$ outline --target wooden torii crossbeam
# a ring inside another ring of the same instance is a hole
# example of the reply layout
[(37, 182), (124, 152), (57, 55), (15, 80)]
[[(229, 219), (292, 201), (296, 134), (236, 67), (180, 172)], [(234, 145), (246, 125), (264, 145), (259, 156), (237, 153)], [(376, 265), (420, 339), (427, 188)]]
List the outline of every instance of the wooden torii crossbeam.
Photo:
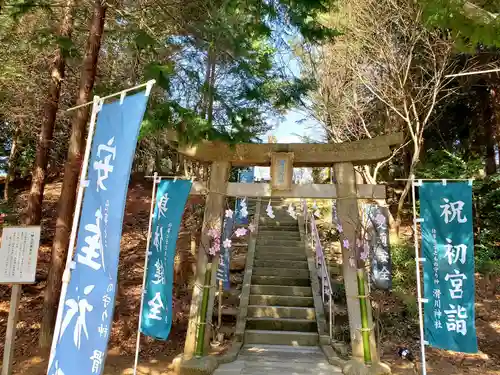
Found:
[[(300, 198), (323, 199), (333, 199), (338, 198), (337, 186), (330, 184), (292, 184), (292, 189), (288, 191), (281, 191), (273, 190), (270, 183), (228, 183), (226, 188), (225, 195), (231, 197), (247, 197), (266, 198), (270, 197), (281, 198)], [(386, 199), (385, 185), (357, 184), (357, 199)], [(206, 195), (210, 192), (206, 184), (199, 182), (194, 182), (190, 194), (193, 195)]]
[(335, 163), (349, 162), (355, 165), (366, 165), (391, 157), (391, 147), (402, 144), (404, 139), (402, 133), (395, 133), (374, 138), (344, 143), (297, 143), (293, 144), (267, 143), (262, 144), (252, 143), (243, 143), (232, 146), (222, 142), (210, 141), (203, 141), (197, 145), (191, 146), (179, 145), (176, 141), (177, 137), (171, 132), (169, 138), (179, 153), (199, 161), (206, 162), (228, 161), (233, 167), (260, 166), (271, 166), (271, 153), (282, 152), (290, 152), (294, 154), (293, 167), (328, 167)]

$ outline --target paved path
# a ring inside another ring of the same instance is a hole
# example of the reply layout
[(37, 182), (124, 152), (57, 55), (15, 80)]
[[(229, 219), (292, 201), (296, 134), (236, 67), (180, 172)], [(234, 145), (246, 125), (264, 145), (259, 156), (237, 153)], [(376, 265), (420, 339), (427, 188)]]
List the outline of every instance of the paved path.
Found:
[(341, 375), (342, 373), (340, 368), (330, 365), (319, 347), (297, 347), (274, 345), (249, 345), (242, 348), (236, 361), (232, 363), (222, 365), (215, 371), (214, 375), (316, 375)]

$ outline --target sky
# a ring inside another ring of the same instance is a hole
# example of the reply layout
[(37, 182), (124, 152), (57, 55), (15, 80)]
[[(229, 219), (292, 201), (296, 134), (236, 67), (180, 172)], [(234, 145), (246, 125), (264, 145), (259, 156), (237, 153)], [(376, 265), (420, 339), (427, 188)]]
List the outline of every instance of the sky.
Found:
[[(323, 131), (318, 123), (303, 113), (297, 110), (291, 110), (286, 115), (283, 121), (281, 122), (263, 138), (266, 144), (268, 140), (268, 135), (272, 135), (276, 137), (278, 143), (302, 143), (300, 136), (306, 136), (320, 142), (322, 141)], [(270, 179), (270, 167), (255, 167), (255, 178), (260, 179)], [(305, 178), (308, 179), (312, 172), (308, 169), (305, 173)]]
[[(292, 109), (285, 115), (283, 120), (276, 124), (273, 124), (274, 128), (263, 137), (263, 140), (266, 144), (270, 135), (277, 137), (277, 143), (302, 143), (301, 136), (309, 137), (315, 141), (322, 142), (324, 133), (319, 123), (313, 119), (306, 113), (297, 109)], [(275, 62), (285, 68), (291, 76), (300, 77), (301, 71), (300, 60), (289, 51), (277, 55)], [(260, 179), (270, 179), (270, 167), (255, 167), (255, 178)], [(310, 169), (306, 173), (306, 179), (310, 174)]]

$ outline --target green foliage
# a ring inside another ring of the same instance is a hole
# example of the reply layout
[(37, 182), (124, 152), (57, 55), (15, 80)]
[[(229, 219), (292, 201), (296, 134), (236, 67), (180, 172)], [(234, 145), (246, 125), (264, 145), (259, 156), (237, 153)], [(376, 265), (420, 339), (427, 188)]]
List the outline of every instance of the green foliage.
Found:
[(474, 51), (477, 45), (481, 44), (487, 46), (500, 47), (500, 22), (488, 15), (488, 11), (499, 13), (499, 6), (482, 8), (483, 4), (474, 4), (474, 1), (460, 0), (420, 0), (424, 11), (424, 18), (430, 27), (437, 27), (451, 31), (457, 41), (460, 48)]
[[(182, 29), (181, 33), (170, 36), (166, 41), (166, 48), (176, 52), (171, 61), (158, 60), (146, 66), (145, 77), (156, 79), (159, 85), (167, 92), (168, 98), (152, 107), (152, 112), (141, 133), (144, 137), (149, 130), (176, 129), (181, 142), (195, 143), (201, 140), (222, 140), (230, 143), (258, 141), (258, 136), (270, 130), (269, 119), (282, 116), (286, 111), (298, 105), (305, 93), (315, 87), (313, 81), (292, 76), (278, 61), (279, 54), (288, 48), (288, 35), (293, 30), (303, 42), (314, 43), (331, 38), (336, 33), (318, 21), (320, 15), (331, 6), (331, 2), (322, 0), (284, 0), (265, 2), (261, 1), (221, 0), (208, 5), (207, 17), (191, 23)], [(161, 44), (147, 33), (137, 32), (134, 40), (138, 48), (147, 50)]]
[(427, 178), (475, 178), (473, 190), (474, 196), (474, 210), (475, 256), (476, 268), (477, 272), (500, 274), (500, 229), (499, 225), (500, 221), (500, 174), (486, 177), (480, 177), (483, 166), (482, 159), (472, 159), (465, 161), (462, 157), (445, 150), (430, 152), (425, 162), (419, 166), (417, 173), (418, 177)]
[(476, 214), (475, 223), (475, 249), (476, 269), (482, 273), (490, 273), (500, 275), (500, 229), (499, 225), (500, 221), (500, 173), (475, 182), (474, 186), (475, 208)]
[(403, 303), (407, 315), (411, 320), (416, 320), (418, 317), (418, 307), (416, 302), (415, 293), (416, 278), (415, 267), (415, 251), (412, 245), (402, 242), (391, 246), (391, 250), (393, 294)]
[(479, 174), (483, 167), (481, 159), (472, 159), (466, 162), (459, 156), (446, 150), (428, 150), (425, 156), (425, 162), (419, 165), (416, 171), (416, 175), (420, 178), (461, 178), (466, 179), (471, 178)]
[(145, 78), (150, 79), (155, 79), (157, 85), (166, 90), (170, 90), (171, 77), (174, 73), (174, 67), (173, 63), (162, 64), (157, 62), (152, 62), (145, 67)]
[(415, 251), (412, 245), (405, 243), (398, 243), (391, 246), (391, 253), (393, 284), (393, 290), (404, 294), (416, 286), (415, 263)]

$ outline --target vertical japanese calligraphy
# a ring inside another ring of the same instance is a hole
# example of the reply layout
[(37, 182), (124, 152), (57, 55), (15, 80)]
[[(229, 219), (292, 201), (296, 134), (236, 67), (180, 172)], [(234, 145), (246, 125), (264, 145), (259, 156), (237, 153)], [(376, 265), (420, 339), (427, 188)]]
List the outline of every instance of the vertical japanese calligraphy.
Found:
[[(223, 283), (224, 290), (230, 290), (230, 259), (231, 247), (220, 246), (219, 261), (216, 277), (216, 281), (222, 281)], [(230, 217), (226, 217), (224, 222), (224, 226), (222, 238), (227, 239), (231, 238), (233, 229), (234, 220), (232, 216)]]
[(74, 259), (74, 264), (64, 304), (64, 308), (58, 337), (54, 337), (56, 343), (55, 352), (51, 361), (48, 374), (77, 374), (81, 375), (102, 374), (112, 324), (123, 217), (130, 172), (140, 125), (142, 121), (148, 99), (144, 92), (125, 97), (122, 104), (118, 101), (103, 105), (99, 113), (88, 166), (88, 183), (84, 195)]
[(475, 284), (474, 279), (474, 251), (472, 217), (472, 186), (467, 182), (459, 182), (453, 183), (449, 182), (445, 185), (438, 183), (424, 183), (420, 188), (420, 215), (423, 220), (421, 224), (422, 234), (422, 249), (425, 260), (423, 264), (424, 282), (424, 295), (428, 302), (424, 304), (424, 316), (425, 338), (431, 346), (448, 350), (471, 353), (477, 352), (477, 342), (475, 326), (474, 297)]
[[(364, 261), (370, 256), (371, 264), (371, 280), (374, 287), (379, 289), (388, 290), (392, 289), (392, 268), (389, 243), (388, 208), (379, 206), (374, 204), (365, 204), (364, 209), (365, 237), (363, 243), (364, 248), (360, 255)], [(373, 250), (370, 252), (370, 248)]]
[[(238, 225), (248, 224), (248, 215), (243, 214), (247, 211), (246, 199), (237, 198), (235, 206), (235, 224)], [(248, 169), (240, 171), (238, 175), (238, 182), (243, 183), (253, 183), (254, 179), (254, 168), (248, 168)]]
[(149, 250), (145, 290), (143, 295), (144, 299), (140, 331), (144, 334), (162, 340), (166, 340), (170, 333), (172, 322), (172, 296), (175, 252), (177, 239), (185, 205), (191, 189), (192, 182), (188, 180), (177, 180), (173, 181), (163, 180), (158, 186), (152, 225), (152, 240)]

